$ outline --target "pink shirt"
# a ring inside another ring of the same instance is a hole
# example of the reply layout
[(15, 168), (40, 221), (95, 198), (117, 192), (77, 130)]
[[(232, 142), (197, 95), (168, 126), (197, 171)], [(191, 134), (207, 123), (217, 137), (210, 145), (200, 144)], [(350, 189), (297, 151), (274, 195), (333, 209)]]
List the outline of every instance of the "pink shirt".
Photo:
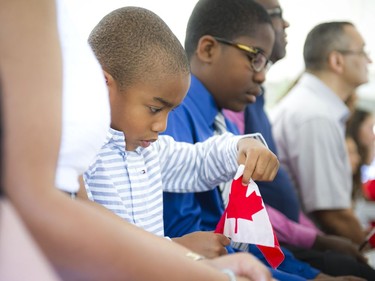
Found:
[(245, 128), (244, 112), (234, 112), (229, 110), (223, 109), (223, 111), (224, 115), (236, 125), (239, 130), (240, 134), (244, 134)]
[(322, 233), (301, 211), (299, 218), (300, 223), (297, 223), (289, 219), (283, 214), (270, 206), (266, 205), (266, 208), (272, 225), (279, 241), (285, 243), (303, 248), (311, 248), (315, 241), (317, 235)]

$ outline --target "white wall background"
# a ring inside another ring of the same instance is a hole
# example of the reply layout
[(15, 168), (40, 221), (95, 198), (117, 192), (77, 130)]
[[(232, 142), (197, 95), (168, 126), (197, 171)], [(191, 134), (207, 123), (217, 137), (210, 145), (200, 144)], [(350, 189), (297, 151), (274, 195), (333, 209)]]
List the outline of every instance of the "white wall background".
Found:
[[(273, 104), (278, 96), (282, 93), (299, 74), (303, 69), (302, 47), (306, 36), (313, 26), (324, 21), (341, 20), (347, 20), (353, 22), (361, 32), (367, 44), (367, 49), (373, 56), (375, 53), (375, 33), (371, 30), (375, 28), (375, 0), (279, 0), (284, 11), (285, 19), (289, 20), (290, 26), (287, 30), (288, 37), (287, 56), (272, 67), (267, 77), (266, 87), (271, 88), (276, 95), (267, 98), (269, 106)], [(197, 0), (75, 0), (66, 0), (67, 4), (72, 7), (73, 16), (77, 19), (77, 29), (81, 30), (83, 36), (87, 37), (91, 30), (104, 15), (117, 8), (124, 6), (137, 6), (144, 7), (153, 11), (163, 19), (183, 43), (185, 36), (184, 36), (186, 24), (189, 16)], [(370, 82), (359, 88), (358, 92), (362, 100), (371, 109), (375, 111), (375, 63), (370, 66)]]

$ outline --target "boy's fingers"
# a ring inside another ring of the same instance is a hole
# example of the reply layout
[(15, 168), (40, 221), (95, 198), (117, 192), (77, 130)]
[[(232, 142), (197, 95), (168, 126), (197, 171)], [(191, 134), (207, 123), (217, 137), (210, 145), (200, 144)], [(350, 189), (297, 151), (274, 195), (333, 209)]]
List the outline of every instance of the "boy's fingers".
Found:
[(247, 185), (252, 177), (253, 180), (260, 180), (269, 181), (273, 180), (276, 175), (279, 166), (279, 162), (275, 154), (267, 149), (250, 149), (245, 152), (239, 154), (238, 159), (238, 163), (245, 165), (242, 182), (243, 185)]
[(244, 185), (248, 185), (249, 182), (253, 175), (259, 160), (259, 155), (254, 153), (251, 156), (248, 154), (244, 164), (245, 166), (243, 174), (242, 184)]
[(253, 181), (254, 180), (266, 180), (270, 175), (272, 171), (269, 170), (273, 168), (272, 159), (272, 155), (267, 154), (265, 155), (260, 155), (256, 166), (252, 176)]
[(268, 181), (272, 181), (275, 177), (277, 173), (279, 167), (279, 163), (272, 160), (270, 160), (264, 172), (259, 174), (254, 175), (254, 180)]
[[(279, 163), (277, 159), (273, 154), (268, 154), (264, 155), (260, 154), (262, 155), (257, 155), (257, 159), (248, 159), (248, 166), (245, 166), (244, 174), (243, 179), (243, 184), (249, 183), (250, 177), (254, 180), (270, 181), (273, 180), (277, 173), (279, 167)], [(253, 163), (249, 161), (255, 160)]]
[(218, 235), (219, 239), (219, 242), (224, 246), (226, 246), (230, 244), (230, 239), (226, 236), (222, 234), (215, 234)]

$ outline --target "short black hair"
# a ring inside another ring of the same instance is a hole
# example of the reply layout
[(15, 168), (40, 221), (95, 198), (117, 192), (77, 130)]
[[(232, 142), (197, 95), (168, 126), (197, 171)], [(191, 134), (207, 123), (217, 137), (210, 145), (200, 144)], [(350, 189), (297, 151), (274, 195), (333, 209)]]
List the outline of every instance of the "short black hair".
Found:
[(205, 35), (210, 35), (227, 39), (232, 40), (241, 36), (251, 36), (256, 31), (258, 24), (270, 24), (272, 28), (272, 23), (270, 18), (263, 6), (251, 0), (199, 0), (195, 6), (189, 19), (186, 31), (185, 45), (185, 49), (189, 58), (193, 55), (197, 47), (200, 38)]
[(163, 20), (159, 16), (148, 10), (141, 7), (129, 7), (118, 8), (107, 15), (98, 23), (89, 36), (88, 41), (101, 65), (103, 69), (110, 74), (118, 82), (121, 87), (125, 87), (136, 83), (140, 83), (149, 77), (153, 78), (157, 74), (163, 74), (190, 73), (189, 64), (185, 51), (180, 42)]
[(350, 43), (349, 39), (344, 29), (347, 26), (353, 26), (353, 24), (349, 22), (345, 21), (337, 21), (335, 22), (327, 22), (319, 24), (312, 29), (308, 34), (305, 41), (304, 46), (303, 53), (305, 65), (306, 69), (311, 70), (320, 70), (324, 68), (326, 64), (329, 55), (332, 51), (337, 50), (344, 50), (348, 48)]

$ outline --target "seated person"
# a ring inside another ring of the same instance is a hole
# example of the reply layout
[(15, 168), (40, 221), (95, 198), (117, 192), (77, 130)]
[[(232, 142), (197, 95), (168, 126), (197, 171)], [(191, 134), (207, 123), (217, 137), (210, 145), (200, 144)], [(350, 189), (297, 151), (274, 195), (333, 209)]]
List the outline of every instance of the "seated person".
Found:
[[(94, 162), (83, 176), (89, 198), (104, 206), (127, 221), (159, 236), (164, 236), (162, 194), (165, 182), (169, 183), (169, 191), (188, 192), (205, 191), (213, 188), (219, 183), (233, 178), (239, 163), (245, 163), (248, 175), (243, 180), (248, 183), (252, 171), (258, 179), (271, 180), (278, 169), (278, 162), (275, 156), (260, 142), (252, 138), (246, 138), (225, 134), (195, 145), (175, 142), (170, 136), (163, 136), (158, 139), (158, 134), (165, 129), (168, 113), (177, 106), (185, 96), (190, 81), (189, 64), (184, 50), (177, 39), (161, 19), (151, 12), (141, 8), (125, 7), (112, 12), (103, 18), (90, 34), (89, 41), (103, 68), (109, 91), (111, 109), (111, 127), (106, 141)], [(229, 239), (224, 236), (205, 232), (213, 239), (205, 239), (210, 243), (229, 243)], [(151, 45), (155, 48), (140, 51), (134, 52), (139, 44)], [(147, 79), (143, 78), (146, 70), (148, 74)], [(207, 244), (199, 242), (206, 249)], [(120, 41), (122, 48), (117, 48)], [(175, 240), (181, 243), (182, 238)], [(248, 157), (250, 149), (252, 157)]]
[[(367, 66), (371, 62), (363, 50), (365, 43), (363, 38), (354, 25), (348, 22), (326, 22), (316, 26), (308, 33), (304, 46), (304, 52), (305, 70), (298, 82), (282, 100), (274, 106), (270, 113), (273, 134), (278, 151), (280, 161), (292, 179), (296, 187), (303, 210), (308, 214), (323, 232), (347, 238), (358, 245), (364, 240), (366, 234), (353, 210), (351, 199), (352, 181), (345, 142), (345, 123), (351, 113), (345, 102), (355, 90), (359, 86), (367, 82)], [(363, 55), (358, 62), (362, 71), (354, 73), (350, 72), (350, 84), (348, 78), (345, 71), (351, 69), (351, 64), (346, 51), (350, 49), (362, 50)], [(339, 60), (343, 63), (340, 70), (335, 62)]]

